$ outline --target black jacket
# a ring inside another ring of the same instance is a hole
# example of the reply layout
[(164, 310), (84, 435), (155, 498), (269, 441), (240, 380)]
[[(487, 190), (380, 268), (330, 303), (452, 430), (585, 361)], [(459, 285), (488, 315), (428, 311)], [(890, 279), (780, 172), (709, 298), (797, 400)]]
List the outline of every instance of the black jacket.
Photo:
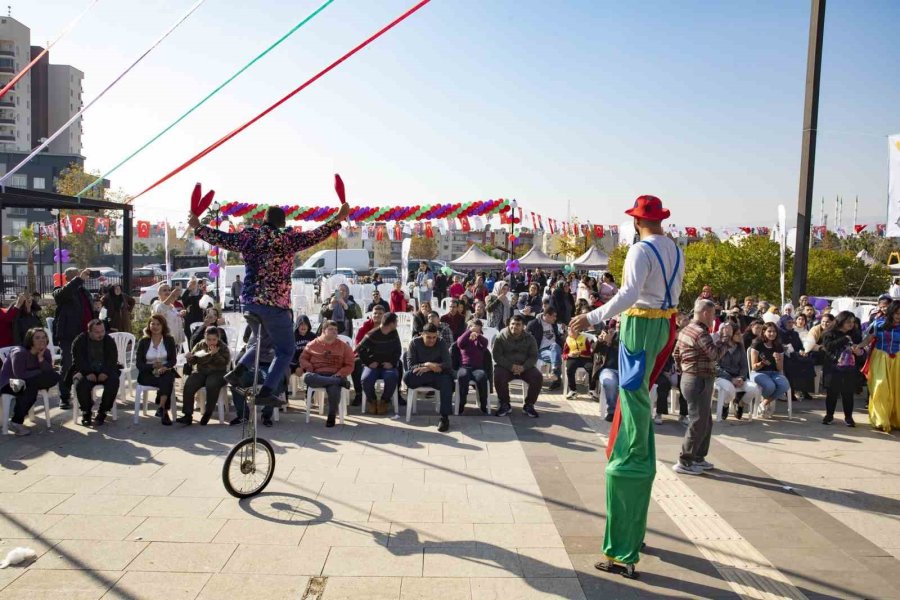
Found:
[(399, 364), (402, 351), (402, 345), (399, 336), (396, 330), (387, 335), (383, 333), (379, 327), (368, 333), (363, 339), (357, 347), (356, 350), (362, 364), (366, 366), (374, 362), (379, 363), (391, 363), (396, 368)]
[(13, 335), (14, 345), (20, 346), (24, 346), (24, 337), (28, 330), (32, 328), (39, 328), (43, 327), (39, 315), (40, 309), (34, 304), (32, 310), (29, 314), (19, 310), (13, 321)]
[(84, 306), (90, 307), (92, 318), (97, 318), (97, 313), (93, 311), (93, 304), (89, 295), (83, 286), (83, 280), (79, 277), (75, 277), (63, 287), (57, 288), (52, 292), (57, 308), (52, 333), (57, 344), (61, 345), (72, 342), (81, 334), (85, 332), (85, 328), (83, 320)]
[[(78, 335), (72, 345), (73, 364), (67, 376), (69, 382), (76, 373), (87, 375), (95, 372), (91, 367), (89, 348), (89, 337), (86, 332)], [(103, 345), (103, 368), (101, 372), (110, 377), (117, 377), (122, 367), (118, 362), (118, 351), (114, 340), (109, 335), (105, 335), (102, 341)]]
[(182, 295), (181, 301), (186, 311), (186, 315), (184, 319), (185, 329), (188, 332), (190, 324), (203, 321), (204, 312), (199, 303), (204, 294), (202, 293), (192, 294), (190, 290), (185, 290)]
[[(537, 347), (540, 352), (543, 338), (542, 313), (540, 313), (526, 325), (526, 331), (534, 337)], [(563, 337), (556, 323), (552, 327), (555, 338), (555, 343), (562, 348), (564, 341)]]
[[(154, 364), (146, 362), (146, 357), (151, 341), (149, 337), (144, 337), (137, 343), (136, 354), (136, 365), (139, 373), (151, 374), (154, 368)], [(177, 354), (177, 347), (174, 338), (171, 336), (165, 336), (163, 342), (167, 352), (167, 358), (164, 366), (170, 368), (174, 368), (176, 364)]]

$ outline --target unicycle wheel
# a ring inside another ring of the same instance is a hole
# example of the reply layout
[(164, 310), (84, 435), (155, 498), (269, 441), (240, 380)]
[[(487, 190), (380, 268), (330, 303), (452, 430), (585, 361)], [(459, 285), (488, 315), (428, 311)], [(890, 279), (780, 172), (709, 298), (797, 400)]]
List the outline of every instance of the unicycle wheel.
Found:
[(263, 491), (273, 477), (275, 464), (275, 456), (273, 448), (267, 440), (260, 438), (247, 438), (242, 440), (232, 448), (224, 463), (222, 475), (223, 483), (228, 493), (237, 498), (246, 498), (251, 497)]

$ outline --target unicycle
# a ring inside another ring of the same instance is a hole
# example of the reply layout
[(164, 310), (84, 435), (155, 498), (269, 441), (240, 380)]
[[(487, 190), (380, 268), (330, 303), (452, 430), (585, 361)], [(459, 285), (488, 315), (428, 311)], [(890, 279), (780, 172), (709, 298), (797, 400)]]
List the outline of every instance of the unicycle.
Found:
[(251, 497), (263, 491), (272, 479), (275, 466), (275, 456), (273, 448), (267, 440), (257, 437), (257, 414), (255, 402), (259, 387), (258, 377), (259, 369), (261, 322), (252, 314), (245, 314), (246, 319), (250, 325), (256, 327), (256, 354), (252, 387), (246, 389), (246, 406), (245, 410), (249, 411), (249, 416), (243, 425), (242, 440), (231, 449), (223, 466), (222, 477), (224, 486), (230, 495), (239, 498)]

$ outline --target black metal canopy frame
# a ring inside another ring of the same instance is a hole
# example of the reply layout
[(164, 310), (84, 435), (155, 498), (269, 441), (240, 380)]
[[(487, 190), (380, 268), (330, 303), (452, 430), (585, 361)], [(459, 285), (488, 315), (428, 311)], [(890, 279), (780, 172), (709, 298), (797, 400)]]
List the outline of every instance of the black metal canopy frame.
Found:
[[(133, 249), (132, 214), (133, 206), (104, 200), (77, 197), (38, 191), (6, 187), (0, 189), (0, 230), (2, 230), (2, 221), (5, 208), (26, 208), (50, 210), (100, 211), (104, 210), (121, 212), (123, 219), (123, 279), (122, 283), (123, 293), (127, 295), (131, 293), (131, 273), (133, 269)], [(6, 290), (5, 278), (3, 274), (2, 252), (0, 254), (0, 290)], [(61, 263), (57, 261), (57, 269), (61, 274), (62, 268)], [(57, 226), (59, 226), (60, 216), (57, 212)]]

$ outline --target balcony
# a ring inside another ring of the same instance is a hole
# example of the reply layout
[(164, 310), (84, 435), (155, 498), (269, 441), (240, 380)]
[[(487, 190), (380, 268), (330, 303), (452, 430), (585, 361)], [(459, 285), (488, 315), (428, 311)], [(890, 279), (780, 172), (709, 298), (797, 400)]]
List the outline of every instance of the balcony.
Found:
[(0, 124), (4, 124), (15, 125), (16, 123), (15, 119), (13, 118), (4, 117), (0, 116)]
[(0, 108), (15, 108), (16, 104), (13, 100), (7, 100), (3, 99), (5, 100), (0, 100)]
[(14, 68), (15, 67), (7, 66), (0, 66), (0, 73), (5, 74), (15, 74), (16, 72)]
[(16, 137), (14, 135), (0, 134), (0, 141), (7, 141), (14, 142), (16, 141)]
[(0, 57), (10, 57), (15, 58), (16, 54), (15, 54), (14, 50), (7, 48), (0, 48)]

